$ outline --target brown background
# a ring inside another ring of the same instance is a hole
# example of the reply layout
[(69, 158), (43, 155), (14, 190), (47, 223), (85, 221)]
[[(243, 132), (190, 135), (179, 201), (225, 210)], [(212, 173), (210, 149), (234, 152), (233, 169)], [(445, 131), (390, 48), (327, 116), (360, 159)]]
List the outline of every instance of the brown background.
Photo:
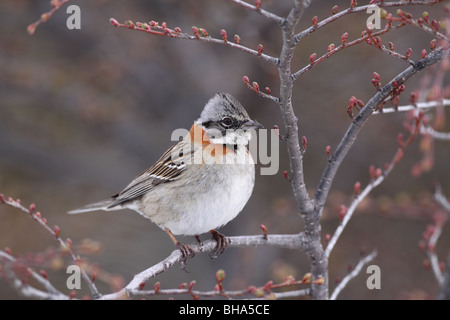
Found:
[[(178, 26), (189, 32), (193, 25), (206, 28), (211, 36), (220, 37), (219, 29), (227, 29), (230, 38), (238, 32), (244, 44), (255, 49), (262, 42), (265, 53), (275, 56), (280, 52), (280, 29), (260, 16), (227, 1), (71, 1), (81, 7), (81, 30), (67, 30), (65, 6), (31, 36), (27, 35), (25, 27), (49, 9), (49, 1), (2, 0), (0, 6), (0, 192), (22, 200), (23, 204), (35, 203), (51, 225), (60, 225), (63, 237), (71, 238), (78, 247), (86, 238), (101, 243), (101, 250), (95, 255), (82, 255), (105, 271), (101, 274), (128, 282), (132, 276), (166, 257), (173, 249), (172, 243), (165, 233), (148, 221), (129, 211), (68, 216), (66, 211), (104, 198), (119, 191), (135, 176), (154, 162), (171, 144), (170, 135), (175, 128), (188, 128), (211, 96), (218, 91), (230, 92), (242, 102), (252, 116), (269, 129), (276, 124), (282, 128), (282, 121), (276, 105), (255, 95), (244, 86), (241, 79), (244, 74), (277, 95), (279, 84), (276, 67), (247, 54), (224, 46), (159, 37), (112, 27), (108, 19), (143, 21), (166, 21), (169, 27)], [(379, 249), (379, 257), (373, 262), (381, 267), (383, 289), (370, 291), (365, 286), (366, 277), (364, 273), (352, 282), (339, 298), (367, 299), (433, 298), (438, 290), (432, 274), (421, 266), (425, 257), (418, 248), (417, 243), (436, 209), (431, 197), (433, 181), (438, 178), (449, 195), (448, 143), (436, 143), (435, 168), (416, 179), (410, 175), (411, 166), (421, 158), (418, 139), (406, 152), (406, 156), (389, 178), (359, 208), (330, 257), (330, 284), (334, 288), (334, 279), (345, 276), (348, 266), (357, 263), (361, 250)], [(327, 161), (324, 149), (327, 145), (336, 146), (350, 123), (346, 108), (351, 95), (366, 101), (375, 93), (371, 84), (372, 72), (377, 71), (385, 84), (408, 65), (364, 44), (337, 53), (301, 77), (295, 84), (293, 100), (299, 121), (300, 133), (308, 138), (308, 148), (305, 158), (306, 181), (312, 195)], [(300, 278), (309, 270), (305, 254), (272, 248), (229, 249), (215, 261), (202, 254), (190, 261), (187, 274), (176, 266), (158, 278), (162, 288), (172, 288), (195, 279), (199, 290), (213, 289), (215, 271), (222, 268), (228, 273), (224, 286), (229, 290), (262, 285), (269, 280), (281, 281), (290, 274)], [(368, 169), (371, 164), (381, 167), (391, 159), (397, 147), (396, 139), (398, 132), (403, 132), (403, 114), (373, 116), (364, 128), (337, 176), (323, 218), (324, 233), (332, 233), (338, 222), (339, 204), (350, 204), (354, 182), (369, 183)], [(253, 196), (242, 213), (220, 231), (227, 235), (260, 234), (259, 224), (265, 224), (270, 233), (295, 233), (302, 229), (289, 186), (282, 173), (288, 166), (285, 146), (280, 143), (280, 172), (273, 176), (257, 176)], [(0, 248), (10, 247), (16, 255), (44, 252), (55, 245), (54, 241), (25, 214), (0, 205)], [(356, 38), (365, 27), (366, 13), (348, 16), (314, 33), (298, 46), (293, 63), (294, 71), (308, 63), (311, 53), (323, 54), (330, 43), (340, 44), (340, 34), (348, 31), (350, 40)], [(383, 44), (393, 40), (399, 53), (410, 47), (414, 50), (412, 58), (417, 59), (433, 37), (420, 30), (408, 27), (383, 37)], [(313, 15), (323, 19), (330, 15), (332, 4), (344, 6), (342, 1), (314, 1), (306, 13), (298, 31), (310, 26)], [(291, 1), (263, 1), (263, 5), (280, 15), (287, 15)], [(437, 249), (442, 259), (448, 253), (449, 231), (447, 226)], [(66, 277), (63, 269), (50, 272), (50, 279), (63, 289)], [(0, 299), (19, 298), (6, 283), (0, 281)], [(419, 78), (407, 83), (407, 95), (419, 84)], [(442, 4), (427, 10), (441, 18)], [(110, 288), (98, 281), (101, 292), (109, 292)], [(425, 8), (410, 8), (417, 15)]]

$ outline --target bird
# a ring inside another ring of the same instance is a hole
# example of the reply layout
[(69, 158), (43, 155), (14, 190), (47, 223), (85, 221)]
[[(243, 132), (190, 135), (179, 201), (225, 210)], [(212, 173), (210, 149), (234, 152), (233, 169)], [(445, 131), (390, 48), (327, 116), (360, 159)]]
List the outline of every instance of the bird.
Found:
[(192, 125), (188, 133), (181, 140), (171, 147), (148, 169), (144, 171), (135, 178), (119, 193), (106, 200), (96, 202), (68, 212), (74, 214), (95, 211), (111, 211), (123, 209), (130, 209), (149, 219), (167, 233), (182, 255), (182, 269), (186, 266), (187, 259), (195, 255), (194, 250), (187, 244), (179, 242), (175, 235), (194, 236), (200, 244), (199, 235), (209, 232), (217, 243), (216, 247), (211, 257), (216, 257), (224, 251), (227, 245), (226, 237), (215, 230), (231, 221), (241, 212), (251, 196), (255, 182), (255, 163), (247, 147), (253, 132), (263, 127), (260, 123), (251, 119), (241, 103), (229, 93), (219, 92), (206, 103), (199, 117)]

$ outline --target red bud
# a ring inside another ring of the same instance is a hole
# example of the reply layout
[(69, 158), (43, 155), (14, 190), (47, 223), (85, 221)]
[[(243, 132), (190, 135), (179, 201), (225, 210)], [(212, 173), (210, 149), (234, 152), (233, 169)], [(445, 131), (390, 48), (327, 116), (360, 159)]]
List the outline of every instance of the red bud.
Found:
[(347, 41), (348, 37), (348, 33), (346, 31), (341, 37), (342, 44), (345, 45)]
[(195, 286), (196, 282), (194, 279), (193, 281), (191, 281), (188, 288), (189, 292), (191, 292), (192, 291), (194, 286)]
[(397, 143), (398, 143), (400, 147), (402, 147), (404, 142), (403, 141), (403, 134), (401, 133), (400, 132), (397, 136)]
[(430, 46), (431, 50), (435, 50), (437, 41), (435, 40), (437, 39), (434, 39), (430, 41)]
[(339, 216), (340, 221), (343, 221), (344, 218), (348, 210), (348, 209), (345, 205), (341, 205), (340, 207)]
[(37, 26), (34, 22), (33, 24), (28, 25), (27, 29), (27, 33), (30, 35), (33, 35), (35, 32)]
[(178, 288), (179, 289), (186, 289), (188, 285), (186, 284), (188, 283), (184, 282), (180, 284)]
[(226, 274), (224, 270), (222, 269), (221, 269), (216, 272), (216, 281), (219, 283), (223, 282), (223, 281), (225, 278)]
[(207, 31), (205, 31), (207, 30), (203, 28), (199, 28), (199, 33), (200, 33), (202, 37), (208, 37), (209, 35)]
[(335, 45), (333, 43), (329, 45), (328, 48), (328, 52), (330, 52), (334, 50), (335, 49)]
[(329, 158), (331, 154), (331, 146), (327, 145), (329, 146), (326, 146), (326, 153)]
[(112, 25), (116, 27), (120, 26), (119, 25), (119, 22), (115, 19), (114, 18), (110, 18), (110, 20), (109, 20)]
[(124, 23), (128, 26), (129, 29), (134, 29), (135, 27), (134, 23), (132, 22), (134, 21), (129, 20)]
[(272, 284), (273, 286), (273, 282), (274, 281), (270, 280), (264, 285), (264, 290), (265, 290), (270, 293), (271, 292)]
[(310, 64), (312, 65), (314, 64), (317, 57), (317, 55), (318, 54), (314, 53), (310, 55)]
[(306, 151), (307, 145), (307, 139), (304, 135), (302, 138), (303, 150), (303, 152)]
[(60, 234), (60, 227), (56, 225), (53, 227), (53, 230), (56, 238), (58, 238)]
[(260, 56), (262, 54), (263, 50), (264, 49), (262, 44), (259, 44), (257, 50), (257, 55)]
[(267, 240), (268, 236), (268, 232), (267, 227), (263, 224), (262, 224), (259, 226), (261, 230), (262, 230), (264, 235), (264, 239)]
[(360, 182), (356, 182), (354, 185), (354, 192), (357, 197), (360, 193), (361, 189), (361, 184)]
[(197, 39), (201, 38), (200, 37), (199, 30), (197, 27), (193, 26), (192, 29), (193, 34), (196, 38)]
[(260, 91), (259, 84), (257, 82), (253, 82), (252, 84), (253, 90), (257, 93), (261, 92)]
[(260, 11), (261, 9), (261, 0), (255, 0), (255, 6), (257, 11)]
[(154, 284), (154, 289), (156, 295), (157, 293), (158, 295), (159, 291), (161, 285), (159, 281)]
[(412, 50), (413, 49), (409, 48), (406, 53), (405, 56), (406, 59), (409, 59), (412, 54)]
[(220, 33), (221, 33), (223, 41), (224, 41), (226, 44), (228, 40), (227, 37), (227, 33), (225, 29), (221, 29)]
[(29, 213), (32, 214), (33, 214), (36, 208), (36, 206), (33, 202), (31, 205), (30, 203), (29, 209)]
[(311, 282), (313, 277), (311, 273), (307, 273), (303, 276), (302, 281), (302, 283), (305, 284), (307, 284)]
[(336, 5), (332, 7), (332, 13), (333, 15), (337, 13), (339, 9), (337, 5)]

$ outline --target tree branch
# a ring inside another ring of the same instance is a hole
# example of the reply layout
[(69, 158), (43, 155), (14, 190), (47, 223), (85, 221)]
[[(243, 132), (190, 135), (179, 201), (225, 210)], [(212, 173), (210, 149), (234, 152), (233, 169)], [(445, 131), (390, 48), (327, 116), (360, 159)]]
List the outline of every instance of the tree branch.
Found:
[(419, 103), (417, 103), (414, 105), (408, 105), (389, 108), (384, 108), (377, 110), (376, 109), (373, 113), (374, 115), (381, 114), (393, 113), (398, 112), (405, 112), (413, 110), (424, 110), (431, 109), (442, 106), (450, 106), (450, 99), (442, 99), (444, 100), (431, 101)]
[[(175, 30), (169, 29), (164, 23), (160, 26), (156, 21), (149, 24), (138, 22), (134, 23), (130, 20), (125, 23), (120, 23), (115, 19), (111, 17), (110, 22), (114, 26), (120, 28), (124, 28), (143, 32), (155, 35), (168, 37), (178, 39), (193, 40), (224, 45), (237, 49), (255, 56), (273, 64), (278, 65), (279, 61), (278, 59), (263, 53), (259, 50), (252, 49), (240, 44), (240, 38), (236, 38), (234, 42), (229, 41), (224, 34), (222, 39), (212, 38), (204, 29), (193, 27), (194, 36), (181, 32), (180, 28), (175, 28)], [(198, 31), (202, 29), (202, 32)]]
[[(359, 12), (366, 12), (368, 8), (373, 7), (373, 5), (363, 5), (365, 6), (354, 7), (350, 7), (331, 16), (319, 22), (315, 25), (310, 27), (295, 35), (295, 41), (299, 41), (310, 34), (326, 25), (343, 17), (349, 14)], [(403, 1), (388, 2), (380, 3), (375, 4), (379, 7), (396, 7), (408, 5), (432, 5), (437, 3), (441, 1), (431, 0), (433, 1), (409, 1), (407, 4)]]
[(358, 276), (364, 266), (372, 261), (377, 255), (377, 251), (373, 251), (372, 253), (365, 257), (361, 259), (354, 269), (345, 277), (342, 280), (336, 287), (330, 297), (330, 300), (336, 300), (337, 297), (341, 292), (347, 285), (351, 280)]
[[(437, 261), (437, 265), (439, 272), (435, 275), (438, 281), (440, 288), (440, 290), (437, 296), (438, 300), (450, 300), (450, 252), (447, 256), (447, 260), (445, 266), (445, 268), (442, 272), (439, 266), (439, 262)], [(442, 193), (440, 185), (435, 186), (434, 200), (448, 213), (450, 213), (450, 204), (446, 198)], [(439, 235), (432, 241), (436, 242), (442, 230), (442, 224), (438, 223)], [(430, 257), (434, 272), (435, 268), (433, 265), (433, 262)], [(432, 240), (430, 236), (430, 243)], [(430, 250), (427, 250), (427, 254)], [(432, 237), (435, 235), (433, 233)]]
[(54, 300), (68, 299), (69, 297), (63, 294), (59, 291), (45, 278), (30, 268), (26, 266), (26, 272), (30, 275), (40, 284), (47, 290), (45, 291), (39, 290), (20, 280), (12, 269), (7, 266), (16, 264), (16, 259), (11, 255), (0, 249), (0, 260), (5, 260), (9, 264), (2, 264), (1, 272), (2, 270), (2, 275), (6, 276), (10, 281), (14, 289), (18, 292), (23, 296), (29, 298), (39, 299)]
[[(72, 250), (71, 245), (60, 237), (60, 230), (58, 226), (54, 226), (52, 229), (47, 223), (47, 220), (41, 216), (41, 212), (35, 212), (36, 206), (32, 203), (28, 209), (21, 204), (20, 200), (14, 200), (11, 198), (5, 199), (4, 195), (0, 193), (0, 204), (4, 204), (17, 209), (30, 215), (30, 217), (45, 229), (49, 234), (53, 236), (56, 242), (67, 252), (76, 265), (78, 262), (78, 258)], [(93, 282), (87, 273), (81, 268), (81, 273), (83, 278), (87, 283), (92, 294), (94, 298), (98, 297), (100, 295), (98, 290)]]
[(261, 0), (259, 3), (259, 7), (256, 6), (240, 0), (229, 0), (245, 8), (256, 12), (280, 25), (282, 25), (284, 21), (284, 19), (283, 18), (276, 15), (261, 8)]
[(387, 180), (386, 179), (399, 161), (401, 159), (405, 149), (413, 141), (420, 131), (422, 126), (421, 123), (422, 119), (420, 114), (416, 121), (416, 126), (407, 141), (401, 144), (395, 153), (391, 161), (383, 172), (379, 168), (377, 171), (374, 167), (371, 173), (371, 177), (372, 181), (366, 186), (361, 193), (358, 189), (355, 193), (355, 197), (348, 209), (346, 209), (345, 213), (342, 219), (341, 223), (337, 228), (335, 232), (329, 241), (325, 251), (326, 256), (329, 257), (336, 243), (343, 231), (347, 224), (351, 218), (357, 207), (366, 196), (374, 189), (384, 181)]
[[(257, 247), (264, 246), (303, 250), (307, 250), (310, 249), (311, 245), (301, 232), (300, 234), (282, 235), (268, 235), (267, 240), (266, 241), (262, 235), (248, 236), (227, 237), (228, 248), (237, 247)], [(100, 298), (105, 300), (114, 299), (129, 298), (130, 296), (129, 291), (137, 290), (141, 284), (161, 273), (166, 271), (174, 265), (184, 259), (180, 250), (174, 250), (168, 257), (149, 268), (136, 275), (126, 287), (119, 291), (111, 294), (104, 295)], [(208, 240), (198, 244), (191, 244), (190, 246), (195, 253), (211, 252), (215, 249), (217, 244), (216, 241)]]
[(409, 67), (394, 78), (390, 83), (386, 85), (369, 100), (354, 119), (333, 155), (332, 155), (324, 172), (315, 193), (314, 199), (319, 210), (323, 208), (335, 176), (343, 160), (353, 145), (362, 127), (369, 117), (377, 108), (394, 90), (421, 71), (430, 66), (440, 62), (444, 57), (448, 55), (450, 51), (450, 47), (434, 51), (427, 57), (417, 62), (413, 65)]

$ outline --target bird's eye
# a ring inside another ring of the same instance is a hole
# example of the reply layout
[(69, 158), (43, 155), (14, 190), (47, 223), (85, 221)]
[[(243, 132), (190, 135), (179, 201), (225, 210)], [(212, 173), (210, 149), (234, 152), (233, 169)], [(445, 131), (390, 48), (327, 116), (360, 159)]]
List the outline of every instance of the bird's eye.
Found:
[(227, 117), (226, 117), (222, 119), (221, 122), (225, 127), (229, 127), (233, 124), (233, 120), (231, 118)]

